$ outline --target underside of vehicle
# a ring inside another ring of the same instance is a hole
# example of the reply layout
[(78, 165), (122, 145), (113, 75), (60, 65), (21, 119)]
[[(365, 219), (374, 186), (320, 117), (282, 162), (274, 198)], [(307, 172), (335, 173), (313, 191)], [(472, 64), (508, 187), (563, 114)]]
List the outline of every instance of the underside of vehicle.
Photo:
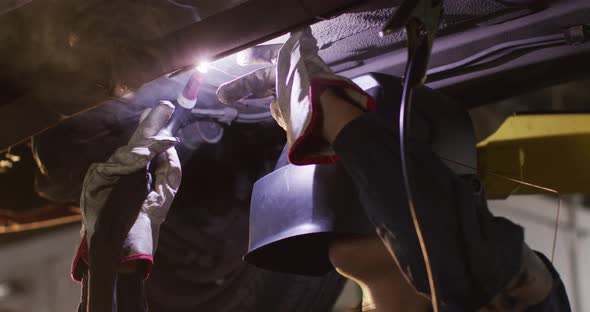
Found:
[[(285, 144), (284, 131), (274, 123), (269, 108), (271, 99), (246, 98), (232, 105), (223, 105), (215, 94), (218, 86), (264, 65), (239, 65), (235, 53), (260, 44), (283, 43), (289, 32), (309, 25), (318, 41), (321, 56), (335, 73), (354, 79), (373, 72), (402, 77), (407, 59), (406, 34), (402, 31), (380, 38), (379, 32), (392, 15), (400, 1), (370, 0), (248, 0), (74, 1), (17, 0), (0, 3), (0, 127), (0, 242), (16, 242), (24, 236), (80, 221), (79, 199), (84, 176), (91, 163), (105, 161), (114, 150), (128, 141), (144, 111), (162, 100), (174, 100), (197, 65), (208, 62), (208, 69), (189, 125), (180, 130), (178, 148), (183, 168), (183, 183), (161, 232), (155, 269), (149, 280), (148, 293), (151, 311), (329, 311), (346, 281), (334, 272), (320, 278), (268, 272), (247, 265), (241, 260), (248, 248), (248, 231), (251, 190), (256, 180), (273, 171)], [(482, 141), (498, 130), (509, 115), (574, 115), (578, 118), (588, 118), (587, 101), (590, 97), (590, 3), (586, 0), (445, 0), (442, 22), (432, 50), (426, 84), (470, 110), (478, 141)], [(534, 175), (541, 166), (526, 169), (509, 155), (497, 162), (489, 161), (483, 168), (539, 184), (554, 181), (549, 187), (575, 193), (589, 193), (578, 183), (590, 174), (581, 172), (581, 178)], [(558, 156), (535, 149), (545, 163), (585, 151), (581, 144), (570, 143)], [(537, 192), (504, 185), (490, 188), (489, 197), (503, 198), (516, 193), (528, 194)], [(510, 136), (496, 140), (513, 142), (512, 147), (523, 150), (527, 147)], [(574, 136), (587, 138), (590, 131), (564, 134), (563, 142)], [(555, 130), (536, 137), (542, 146), (545, 138), (557, 136)], [(580, 172), (580, 167), (564, 165), (560, 172)], [(488, 145), (484, 153), (494, 153), (493, 146)]]

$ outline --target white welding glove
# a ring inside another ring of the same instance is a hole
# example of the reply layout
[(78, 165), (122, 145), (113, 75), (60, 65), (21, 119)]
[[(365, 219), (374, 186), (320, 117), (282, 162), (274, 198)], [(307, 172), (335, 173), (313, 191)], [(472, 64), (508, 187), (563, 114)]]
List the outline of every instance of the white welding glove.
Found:
[(276, 98), (271, 105), (271, 112), (276, 121), (287, 133), (287, 142), (289, 146), (289, 161), (294, 164), (301, 165), (316, 163), (330, 163), (335, 161), (336, 157), (329, 143), (322, 139), (319, 134), (321, 125), (319, 121), (321, 115), (320, 96), (326, 89), (331, 88), (342, 90), (347, 98), (365, 111), (371, 111), (375, 109), (373, 99), (349, 79), (341, 76), (335, 75), (324, 61), (318, 55), (319, 50), (316, 39), (312, 36), (310, 27), (298, 32), (291, 33), (290, 37), (279, 50), (274, 46), (259, 46), (241, 54), (247, 56), (237, 59), (245, 63), (258, 63), (265, 62), (274, 66), (263, 68), (224, 84), (219, 87), (217, 94), (220, 101), (227, 104), (234, 103), (247, 96), (267, 96), (274, 86), (276, 90)]
[(111, 191), (120, 177), (143, 169), (151, 162), (155, 170), (153, 174), (152, 188), (142, 205), (139, 215), (129, 232), (124, 242), (121, 260), (121, 264), (138, 261), (144, 264), (146, 279), (153, 264), (153, 256), (155, 252), (160, 226), (165, 219), (180, 184), (181, 178), (181, 168), (177, 153), (173, 145), (177, 142), (176, 138), (157, 134), (166, 125), (174, 110), (174, 106), (169, 101), (160, 101), (143, 119), (127, 145), (117, 149), (111, 157), (104, 163), (96, 163), (91, 165), (84, 179), (80, 203), (83, 219), (82, 240), (72, 266), (72, 277), (79, 282), (88, 265), (88, 247), (94, 232), (95, 222)]

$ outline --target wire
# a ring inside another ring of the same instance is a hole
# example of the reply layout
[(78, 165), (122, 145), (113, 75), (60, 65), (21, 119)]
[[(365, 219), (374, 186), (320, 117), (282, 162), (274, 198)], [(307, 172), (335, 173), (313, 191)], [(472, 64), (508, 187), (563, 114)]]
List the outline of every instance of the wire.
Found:
[(429, 284), (432, 301), (433, 312), (439, 312), (439, 304), (437, 292), (433, 275), (431, 262), (416, 211), (413, 193), (413, 187), (409, 172), (407, 143), (408, 139), (407, 133), (408, 125), (410, 121), (412, 104), (412, 86), (410, 86), (410, 82), (413, 78), (411, 74), (413, 65), (413, 60), (408, 58), (406, 73), (404, 80), (399, 117), (399, 137), (402, 173), (407, 199), (416, 233), (420, 246), (422, 252)]
[(192, 5), (188, 4), (181, 3), (175, 0), (166, 0), (166, 1), (175, 6), (183, 9), (187, 9), (192, 11), (193, 17), (195, 20), (197, 22), (201, 20), (200, 13), (199, 15), (197, 7)]
[(174, 0), (165, 0), (175, 6), (180, 7), (178, 8), (192, 9), (190, 10), (195, 9), (195, 6), (188, 4), (181, 3)]
[[(486, 174), (500, 178), (519, 184), (538, 189), (551, 193), (555, 194), (557, 198), (557, 207), (555, 223), (554, 228), (554, 233), (552, 247), (551, 257), (551, 261), (553, 264), (556, 248), (558, 235), (560, 214), (561, 208), (562, 197), (558, 190), (553, 189), (534, 184), (529, 182), (510, 177), (505, 176), (494, 172), (486, 172)], [(477, 170), (477, 168), (469, 165), (439, 156), (440, 159), (447, 161), (466, 168)]]
[(511, 53), (526, 49), (537, 49), (549, 46), (561, 44), (566, 44), (567, 40), (565, 34), (559, 33), (561, 34), (556, 34), (536, 37), (517, 40), (505, 42), (489, 48), (459, 61), (433, 68), (428, 71), (428, 76), (432, 76), (456, 70), (467, 68), (471, 66), (485, 61), (489, 63), (496, 59), (490, 59), (486, 61), (487, 58), (504, 53)]

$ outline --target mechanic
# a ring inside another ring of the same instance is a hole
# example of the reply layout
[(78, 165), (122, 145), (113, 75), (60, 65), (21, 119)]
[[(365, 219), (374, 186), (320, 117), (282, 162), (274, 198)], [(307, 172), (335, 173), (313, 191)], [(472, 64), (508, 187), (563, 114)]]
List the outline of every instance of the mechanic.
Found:
[[(452, 173), (432, 152), (429, 146), (411, 144), (411, 164), (419, 196), (416, 200), (417, 213), (423, 227), (431, 262), (425, 263), (408, 207), (393, 206), (404, 196), (396, 132), (390, 128), (396, 124), (375, 115), (375, 101), (349, 80), (335, 75), (319, 57), (316, 41), (308, 30), (292, 34), (282, 48), (264, 56), (276, 62), (276, 68), (268, 67), (219, 87), (218, 96), (223, 103), (231, 103), (250, 94), (265, 94), (275, 86), (277, 98), (271, 106), (272, 115), (286, 131), (289, 147), (289, 161), (298, 165), (332, 162), (339, 158), (357, 186), (365, 212), (375, 226), (381, 242), (374, 239), (333, 242), (331, 260), (340, 273), (358, 282), (377, 311), (429, 311), (429, 281), (426, 270), (427, 266), (433, 269), (442, 311), (570, 311), (567, 296), (557, 273), (544, 256), (533, 252), (525, 245), (522, 228), (502, 218), (493, 217), (484, 205), (465, 199), (472, 195), (472, 186)], [(81, 200), (85, 235), (74, 264), (74, 277), (85, 279), (87, 246), (91, 239), (99, 212), (105, 205), (119, 177), (130, 174), (153, 162), (155, 166), (153, 189), (143, 202), (141, 211), (125, 240), (119, 268), (119, 290), (125, 288), (124, 302), (117, 303), (135, 308), (119, 310), (145, 310), (142, 281), (150, 271), (158, 236), (158, 230), (166, 215), (180, 183), (180, 163), (173, 146), (177, 141), (175, 137), (157, 135), (166, 125), (174, 110), (173, 104), (161, 102), (143, 119), (128, 145), (120, 148), (106, 162), (91, 166), (84, 181)], [(349, 252), (360, 252), (367, 255), (365, 261), (348, 258)]]
[[(116, 311), (145, 311), (149, 304), (149, 311), (213, 311), (236, 308), (240, 311), (265, 311), (264, 306), (273, 311), (326, 311), (337, 295), (344, 280), (334, 273), (319, 279), (288, 275), (281, 275), (259, 270), (241, 262), (241, 254), (247, 250), (247, 238), (243, 231), (247, 230), (249, 185), (253, 180), (244, 181), (244, 175), (253, 178), (268, 171), (261, 164), (272, 164), (280, 151), (275, 148), (283, 143), (281, 131), (266, 123), (254, 131), (245, 132), (243, 126), (237, 125), (225, 130), (225, 140), (214, 146), (205, 144), (197, 150), (187, 144), (199, 140), (189, 127), (178, 134), (180, 143), (152, 162), (155, 168), (170, 168), (171, 173), (177, 173), (174, 148), (182, 163), (182, 187), (177, 192), (167, 217), (166, 226), (155, 241), (146, 231), (138, 231), (140, 221), (129, 235), (117, 276)], [(153, 123), (164, 124), (171, 108), (167, 102), (130, 104), (116, 101), (112, 101), (70, 119), (34, 138), (33, 147), (39, 166), (51, 174), (37, 176), (36, 189), (55, 201), (76, 203), (81, 197), (83, 179), (92, 163), (96, 163), (90, 173), (97, 175), (96, 167), (105, 167), (105, 162), (113, 165), (116, 159), (129, 158), (130, 146), (154, 147), (153, 141), (144, 137), (157, 131), (160, 126)], [(87, 285), (88, 258), (84, 255), (74, 263), (73, 277)], [(150, 114), (137, 126), (142, 112), (153, 106), (159, 107), (154, 115)], [(151, 250), (144, 248), (151, 243), (156, 254), (151, 272)], [(154, 222), (150, 222), (153, 230), (158, 230), (158, 221), (155, 215), (148, 215)], [(79, 311), (87, 311), (87, 296), (83, 296)], [(86, 201), (84, 211), (101, 208)], [(85, 224), (94, 221), (85, 211)], [(157, 206), (159, 210), (164, 214), (167, 206)], [(146, 214), (142, 212), (139, 219), (145, 221)], [(150, 124), (156, 126), (150, 130), (145, 128)], [(153, 138), (159, 142), (166, 137)], [(55, 155), (56, 148), (63, 152)]]
[[(83, 219), (82, 238), (72, 265), (72, 279), (82, 283), (82, 293), (79, 311), (87, 311), (90, 274), (88, 270), (90, 245), (100, 213), (112, 196), (112, 192), (121, 176), (132, 174), (152, 163), (154, 170), (151, 190), (142, 202), (140, 211), (125, 239), (117, 271), (116, 293), (113, 311), (147, 311), (144, 282), (151, 270), (158, 240), (160, 226), (164, 221), (180, 185), (181, 177), (181, 166), (174, 144), (178, 142), (177, 138), (159, 134), (167, 124), (175, 109), (171, 102), (163, 101), (144, 113), (137, 129), (126, 146), (118, 148), (106, 162), (91, 164), (84, 179), (81, 192), (80, 205)], [(127, 199), (119, 197), (115, 198), (119, 203), (127, 203)], [(99, 291), (94, 288), (89, 291)]]
[(506, 219), (492, 216), (482, 198), (473, 199), (472, 182), (457, 176), (423, 143), (410, 141), (410, 163), (417, 192), (416, 209), (431, 262), (426, 263), (409, 208), (398, 206), (399, 198), (405, 198), (396, 123), (376, 114), (373, 99), (348, 79), (335, 75), (318, 55), (317, 43), (310, 29), (292, 34), (282, 47), (257, 48), (241, 56), (243, 63), (268, 62), (274, 64), (219, 86), (218, 97), (224, 103), (234, 103), (247, 96), (269, 94), (268, 89), (276, 88), (276, 98), (270, 108), (277, 123), (286, 130), (290, 162), (299, 165), (340, 161), (357, 186), (365, 213), (376, 228), (379, 238), (350, 239), (332, 242), (330, 258), (338, 272), (360, 284), (364, 291), (365, 308), (377, 311), (430, 311), (431, 300), (427, 267), (432, 268), (441, 311), (570, 311), (569, 302), (559, 275), (545, 256), (534, 252), (526, 245), (522, 228)]

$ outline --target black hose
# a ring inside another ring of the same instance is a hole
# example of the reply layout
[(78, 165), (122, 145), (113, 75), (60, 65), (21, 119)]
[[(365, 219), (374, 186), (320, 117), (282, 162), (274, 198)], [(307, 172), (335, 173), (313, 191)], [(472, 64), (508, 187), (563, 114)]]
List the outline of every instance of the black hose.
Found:
[(536, 37), (517, 40), (505, 42), (491, 47), (459, 61), (445, 65), (433, 68), (428, 71), (428, 75), (431, 76), (458, 70), (469, 67), (490, 57), (501, 53), (507, 51), (513, 52), (524, 49), (537, 48), (558, 44), (564, 44), (568, 43), (564, 34), (555, 34), (544, 36)]
[[(416, 42), (415, 53), (409, 53), (405, 73), (399, 116), (399, 135), (400, 153), (402, 176), (408, 204), (424, 261), (429, 284), (430, 293), (432, 302), (433, 312), (439, 312), (440, 307), (436, 283), (426, 243), (423, 236), (419, 220), (416, 211), (414, 191), (411, 168), (408, 164), (409, 152), (407, 147), (409, 139), (408, 130), (410, 126), (412, 107), (412, 100), (413, 90), (421, 85), (425, 76), (426, 64), (420, 64), (422, 60), (428, 60), (430, 50), (427, 46), (428, 42), (428, 38), (421, 34)], [(419, 66), (417, 70), (415, 66), (417, 62)]]

